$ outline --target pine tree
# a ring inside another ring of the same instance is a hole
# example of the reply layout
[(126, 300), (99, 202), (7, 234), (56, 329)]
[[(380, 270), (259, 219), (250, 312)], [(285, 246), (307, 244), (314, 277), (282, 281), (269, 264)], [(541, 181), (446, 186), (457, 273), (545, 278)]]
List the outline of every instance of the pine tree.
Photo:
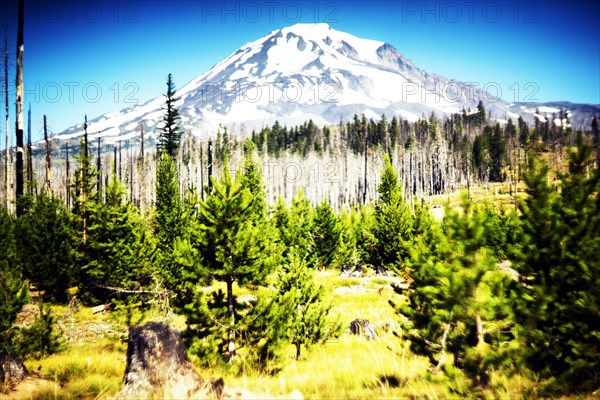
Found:
[(505, 175), (503, 171), (503, 167), (506, 161), (506, 141), (500, 125), (496, 124), (494, 128), (486, 129), (487, 135), (487, 145), (490, 158), (489, 169), (489, 179), (493, 182), (503, 182), (505, 179)]
[(392, 165), (389, 157), (385, 157), (385, 165), (383, 170), (381, 176), (378, 188), (379, 199), (378, 200), (379, 204), (388, 205), (392, 202), (394, 197), (397, 196), (400, 190), (398, 178), (398, 174)]
[(488, 179), (489, 162), (490, 164), (488, 150), (487, 137), (483, 135), (478, 135), (480, 136), (475, 137), (473, 144), (472, 153), (473, 164), (477, 171), (477, 174), (480, 181), (484, 181)]
[(291, 344), (295, 346), (297, 360), (301, 359), (302, 349), (324, 341), (341, 333), (341, 326), (338, 321), (330, 317), (332, 304), (325, 299), (324, 287), (315, 283), (314, 273), (297, 253), (296, 249), (291, 249), (290, 254), (278, 276), (275, 285), (259, 293), (257, 301), (245, 318), (246, 323), (240, 335), (244, 338), (244, 345), (248, 350), (247, 362), (261, 372), (271, 374), (278, 372), (283, 367), (286, 357), (286, 344)]
[(254, 198), (252, 204), (252, 213), (258, 221), (264, 219), (266, 215), (266, 203), (264, 186), (260, 164), (255, 159), (255, 147), (253, 142), (249, 139), (244, 143), (244, 152), (245, 156), (242, 168), (243, 172), (241, 182), (243, 189), (248, 189)]
[(152, 282), (153, 252), (155, 247), (147, 233), (146, 227), (139, 212), (132, 204), (128, 202), (124, 185), (114, 175), (106, 189), (106, 203), (97, 206), (90, 218), (89, 236), (84, 251), (84, 264), (82, 268), (82, 280), (87, 292), (104, 301), (107, 294), (105, 286), (138, 289), (146, 287)]
[[(158, 245), (157, 263), (166, 288), (176, 292), (180, 290), (181, 277), (178, 273), (174, 261), (174, 243), (184, 232), (186, 227), (183, 204), (179, 194), (179, 188), (178, 175), (175, 162), (164, 150), (157, 165), (156, 176), (156, 192), (155, 213), (152, 222), (152, 228)], [(181, 297), (175, 298), (176, 307), (180, 301), (184, 304), (190, 299), (182, 293)]]
[[(447, 207), (444, 222), (444, 234), (438, 233), (435, 247), (415, 256), (415, 268), (411, 274), (413, 281), (407, 294), (410, 304), (400, 305), (400, 312), (411, 320), (406, 327), (412, 350), (416, 353), (428, 356), (435, 372), (442, 369), (450, 373), (453, 367), (463, 370), (476, 385), (485, 387), (489, 380), (489, 370), (507, 363), (514, 349), (512, 328), (513, 329), (510, 295), (511, 280), (508, 275), (496, 269), (496, 259), (485, 249), (485, 214), (470, 203), (464, 202), (462, 215)], [(448, 363), (447, 353), (452, 353), (453, 366)]]
[(404, 263), (409, 255), (410, 242), (413, 238), (413, 217), (411, 211), (404, 200), (398, 180), (397, 172), (391, 164), (389, 157), (385, 157), (385, 165), (378, 188), (379, 198), (376, 203), (374, 215), (375, 219), (372, 231), (376, 243), (371, 254), (371, 261), (374, 265), (404, 273)]
[(298, 191), (296, 195), (293, 197), (291, 207), (287, 210), (282, 199), (278, 200), (273, 218), (278, 231), (280, 240), (283, 247), (283, 254), (286, 258), (289, 250), (295, 247), (298, 251), (300, 256), (307, 261), (309, 265), (313, 265), (315, 261), (313, 229), (313, 210), (311, 204), (302, 191)]
[(97, 183), (98, 175), (92, 161), (92, 157), (89, 153), (89, 147), (87, 131), (87, 117), (86, 115), (84, 126), (84, 135), (81, 140), (80, 145), (80, 155), (76, 158), (79, 163), (79, 168), (76, 169), (74, 174), (75, 178), (71, 187), (74, 192), (73, 197), (74, 202), (73, 213), (80, 221), (82, 240), (84, 244), (87, 240), (88, 221), (91, 213), (98, 201)]
[(339, 265), (347, 264), (353, 266), (367, 262), (370, 256), (375, 250), (375, 246), (376, 240), (372, 234), (373, 218), (373, 213), (371, 208), (362, 207), (358, 210), (351, 209), (348, 213), (342, 213), (340, 216), (340, 244), (337, 250), (337, 261)]
[(167, 81), (167, 89), (163, 120), (162, 119), (163, 125), (160, 129), (158, 143), (157, 147), (160, 153), (163, 149), (171, 158), (175, 157), (179, 148), (181, 137), (183, 132), (179, 125), (180, 119), (179, 111), (175, 104), (177, 100), (175, 97), (175, 86), (172, 78), (172, 74), (169, 74)]
[(40, 314), (36, 315), (33, 324), (29, 327), (21, 329), (19, 337), (19, 345), (21, 354), (31, 356), (37, 359), (44, 358), (48, 355), (54, 354), (62, 350), (65, 341), (62, 330), (57, 329), (58, 318), (52, 312), (49, 304), (42, 301), (39, 305)]
[(484, 106), (481, 100), (478, 102), (477, 109), (477, 115), (476, 113), (477, 118), (477, 122), (478, 126), (483, 126), (486, 122), (487, 118), (486, 117), (486, 111)]
[(335, 215), (328, 202), (324, 200), (321, 205), (317, 206), (314, 213), (313, 228), (313, 232), (312, 236), (314, 244), (314, 249), (318, 265), (322, 269), (330, 267), (335, 260), (341, 237), (341, 228), (337, 216)]
[(266, 232), (263, 225), (257, 224), (253, 216), (253, 207), (254, 197), (249, 190), (242, 187), (242, 175), (238, 174), (232, 178), (225, 164), (221, 178), (217, 181), (213, 179), (213, 190), (205, 201), (201, 202), (197, 218), (191, 222), (189, 237), (179, 242), (177, 248), (179, 264), (191, 274), (204, 279), (220, 281), (226, 284), (227, 318), (220, 322), (226, 331), (228, 340), (227, 359), (231, 361), (235, 353), (235, 298), (232, 285), (262, 284), (274, 266), (275, 251), (270, 234)]
[(28, 302), (28, 286), (21, 278), (21, 274), (15, 237), (15, 221), (3, 207), (0, 207), (0, 353), (15, 355), (18, 351), (18, 346), (15, 341), (17, 332), (13, 325), (17, 316), (23, 305)]
[(16, 227), (17, 233), (17, 244), (24, 276), (40, 290), (44, 292), (44, 298), (60, 301), (67, 300), (67, 289), (77, 285), (79, 281), (79, 273), (77, 257), (77, 252), (80, 245), (80, 239), (74, 217), (64, 206), (61, 201), (53, 197), (49, 197), (42, 193), (34, 198), (34, 202), (27, 212), (18, 218)]
[(583, 392), (596, 390), (600, 382), (600, 340), (598, 336), (600, 321), (598, 314), (600, 294), (600, 262), (596, 254), (600, 246), (600, 205), (598, 194), (600, 190), (600, 174), (597, 169), (589, 170), (592, 163), (592, 151), (579, 133), (577, 140), (577, 149), (570, 154), (569, 173), (560, 177), (560, 192), (554, 191), (547, 179), (548, 165), (529, 156), (529, 165), (524, 175), (528, 196), (526, 200), (520, 203), (521, 218), (525, 237), (522, 254), (517, 264), (520, 274), (528, 279), (528, 288), (522, 288), (516, 307), (519, 322), (523, 327), (523, 338), (526, 344), (525, 359), (527, 365), (542, 377), (550, 380), (546, 390), (560, 392)]
[(324, 301), (325, 292), (323, 286), (314, 283), (314, 272), (307, 265), (299, 255), (292, 251), (276, 285), (276, 292), (280, 302), (286, 305), (285, 309), (291, 311), (287, 325), (287, 339), (296, 347), (296, 359), (300, 360), (302, 346), (308, 346), (322, 342), (336, 331), (334, 324), (328, 324), (327, 317), (333, 305)]

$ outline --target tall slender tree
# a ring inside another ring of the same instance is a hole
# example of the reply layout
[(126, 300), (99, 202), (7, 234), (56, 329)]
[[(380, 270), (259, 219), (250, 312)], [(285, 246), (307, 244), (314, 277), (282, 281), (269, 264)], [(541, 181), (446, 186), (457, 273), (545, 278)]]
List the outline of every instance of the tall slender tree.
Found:
[(31, 129), (31, 104), (29, 104), (27, 116), (27, 141), (26, 164), (26, 173), (27, 192), (30, 196), (35, 193), (34, 177), (33, 170), (32, 148)]
[(394, 269), (402, 273), (403, 268), (401, 264), (406, 261), (409, 254), (410, 242), (412, 238), (413, 216), (410, 209), (404, 200), (398, 178), (397, 172), (386, 155), (384, 168), (378, 189), (379, 195), (375, 208), (375, 219), (372, 231), (376, 244), (371, 253), (371, 262), (386, 269)]
[(169, 74), (167, 81), (167, 91), (166, 95), (163, 120), (162, 121), (163, 125), (160, 129), (159, 134), (158, 149), (162, 150), (164, 149), (171, 158), (175, 157), (178, 149), (183, 131), (179, 125), (180, 119), (179, 111), (175, 104), (177, 100), (175, 97), (175, 85), (172, 78), (172, 74)]
[(21, 203), (21, 198), (24, 194), (23, 157), (23, 144), (24, 127), (23, 104), (24, 89), (23, 84), (23, 70), (24, 48), (24, 0), (19, 0), (18, 9), (17, 53), (16, 82), (16, 174), (16, 207), (17, 215), (23, 214), (23, 206)]
[(10, 128), (9, 95), (8, 90), (9, 86), (8, 83), (9, 67), (8, 32), (8, 25), (4, 23), (4, 77), (3, 81), (4, 85), (5, 119), (6, 143), (5, 152), (5, 186), (6, 206), (7, 210), (10, 209), (10, 167), (11, 163), (10, 154)]
[(76, 157), (79, 162), (79, 167), (75, 172), (75, 179), (73, 183), (73, 188), (75, 192), (74, 201), (74, 214), (80, 219), (83, 244), (87, 241), (87, 234), (89, 218), (91, 211), (96, 204), (98, 200), (97, 183), (98, 175), (92, 162), (92, 158), (89, 154), (89, 147), (87, 129), (87, 115), (84, 124), (84, 134), (81, 140), (80, 147), (80, 156)]
[(48, 196), (52, 196), (52, 190), (50, 181), (51, 173), (51, 151), (50, 144), (47, 127), (47, 119), (45, 114), (43, 120), (43, 124), (45, 147), (45, 172), (44, 191)]

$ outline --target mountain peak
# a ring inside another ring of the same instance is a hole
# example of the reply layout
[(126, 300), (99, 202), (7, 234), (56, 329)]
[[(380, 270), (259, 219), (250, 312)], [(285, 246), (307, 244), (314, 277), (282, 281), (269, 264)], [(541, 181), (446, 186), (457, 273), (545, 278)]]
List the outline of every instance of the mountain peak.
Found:
[(286, 27), (279, 29), (284, 30), (300, 32), (308, 31), (315, 32), (321, 32), (333, 29), (326, 23), (322, 22), (320, 23), (299, 23)]
[[(508, 104), (500, 99), (490, 102), (493, 97), (478, 88), (467, 88), (465, 83), (453, 81), (418, 68), (392, 45), (379, 41), (361, 38), (332, 28), (326, 23), (300, 23), (274, 31), (242, 46), (209, 70), (177, 90), (178, 103), (183, 127), (197, 135), (213, 135), (218, 125), (244, 124), (246, 129), (259, 128), (278, 120), (283, 124), (299, 124), (310, 118), (319, 125), (337, 123), (342, 119), (351, 119), (354, 114), (364, 114), (375, 119), (384, 114), (414, 121), (433, 112), (439, 115), (457, 113), (464, 109), (474, 109), (479, 101), (483, 101), (490, 112), (500, 116), (507, 115)], [(158, 98), (119, 112), (106, 114), (90, 121), (88, 128), (97, 135), (124, 138), (134, 135), (141, 123), (151, 135), (161, 117), (164, 99)], [(65, 131), (74, 137), (81, 134), (81, 125)]]

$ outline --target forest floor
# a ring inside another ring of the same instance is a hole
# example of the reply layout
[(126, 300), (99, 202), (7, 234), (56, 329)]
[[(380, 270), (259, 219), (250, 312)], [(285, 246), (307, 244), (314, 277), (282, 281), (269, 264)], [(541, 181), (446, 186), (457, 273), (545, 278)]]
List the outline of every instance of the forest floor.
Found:
[[(404, 301), (404, 297), (394, 291), (391, 285), (401, 283), (399, 278), (374, 276), (368, 269), (365, 277), (341, 277), (334, 271), (317, 272), (316, 281), (324, 285), (334, 305), (332, 312), (342, 323), (345, 332), (339, 337), (304, 351), (300, 361), (294, 359), (294, 349), (290, 345), (288, 358), (283, 369), (276, 375), (269, 376), (250, 370), (238, 374), (218, 369), (208, 370), (195, 366), (203, 378), (224, 376), (226, 387), (243, 394), (244, 399), (258, 393), (260, 398), (285, 398), (299, 391), (304, 398), (333, 398), (342, 399), (417, 398), (436, 399), (478, 397), (499, 398), (523, 398), (536, 386), (536, 382), (521, 376), (508, 376), (492, 373), (492, 382), (483, 390), (471, 386), (464, 376), (449, 377), (443, 374), (432, 374), (428, 372), (430, 366), (426, 358), (414, 355), (410, 350), (407, 342), (403, 340), (399, 316), (390, 304)], [(34, 399), (113, 399), (121, 389), (126, 363), (127, 327), (110, 312), (93, 314), (90, 307), (71, 308), (64, 306), (53, 306), (55, 313), (60, 316), (60, 324), (68, 341), (65, 350), (40, 360), (26, 360), (27, 369), (36, 373), (7, 394), (9, 398)], [(358, 318), (370, 320), (378, 337), (374, 340), (350, 334), (349, 323)], [(184, 327), (184, 320), (175, 317), (173, 324), (180, 329)], [(236, 287), (237, 294), (250, 293)]]

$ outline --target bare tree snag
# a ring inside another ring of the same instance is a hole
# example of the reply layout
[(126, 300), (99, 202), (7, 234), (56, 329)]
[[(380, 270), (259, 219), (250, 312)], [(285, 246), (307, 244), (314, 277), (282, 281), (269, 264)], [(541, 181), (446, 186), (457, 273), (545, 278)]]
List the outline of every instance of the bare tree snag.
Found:
[(88, 223), (87, 218), (87, 200), (88, 196), (87, 189), (87, 180), (88, 148), (88, 144), (87, 121), (87, 116), (86, 114), (84, 124), (84, 129), (83, 156), (81, 162), (81, 197), (82, 227), (83, 231), (82, 235), (83, 243), (87, 242), (87, 228)]
[(482, 319), (480, 313), (476, 313), (475, 315), (476, 327), (477, 347), (481, 347), (485, 344), (484, 339), (484, 332)]
[(208, 146), (208, 184), (209, 194), (213, 186), (212, 185), (211, 179), (213, 172), (213, 148), (212, 141), (213, 140), (209, 139)]
[(97, 139), (97, 157), (96, 166), (98, 179), (97, 186), (97, 194), (99, 201), (102, 201), (103, 197), (102, 192), (102, 174), (101, 153), (101, 139), (99, 136)]
[(65, 183), (65, 197), (67, 209), (71, 207), (70, 182), (70, 168), (69, 151), (69, 147), (67, 142), (66, 145), (66, 150), (65, 148), (66, 156), (66, 161), (65, 166), (66, 164)]
[(23, 94), (24, 90), (23, 83), (23, 65), (24, 43), (23, 27), (24, 23), (24, 0), (19, 0), (18, 9), (17, 55), (16, 82), (16, 207), (17, 216), (23, 214), (23, 206), (20, 200), (24, 193), (23, 158), (23, 140), (24, 128), (23, 105)]
[(434, 367), (433, 372), (437, 372), (441, 370), (445, 361), (445, 354), (447, 337), (450, 330), (452, 326), (452, 321), (450, 321), (446, 326), (442, 339), (441, 344), (441, 351), (439, 360), (437, 365)]
[(5, 145), (6, 143), (5, 152), (5, 185), (6, 207), (8, 211), (10, 208), (10, 194), (11, 190), (10, 185), (10, 173), (11, 175), (10, 167), (11, 163), (10, 156), (10, 136), (9, 105), (8, 82), (8, 65), (9, 61), (8, 40), (8, 26), (6, 23), (4, 26), (4, 78), (5, 110), (5, 124), (6, 138)]
[(43, 124), (45, 147), (45, 177), (44, 190), (47, 196), (52, 196), (52, 190), (50, 182), (51, 170), (51, 161), (50, 146), (47, 129), (47, 119), (45, 114), (43, 117)]
[(26, 175), (27, 193), (32, 195), (37, 194), (37, 190), (34, 190), (35, 186), (34, 185), (33, 164), (32, 159), (32, 150), (31, 127), (31, 104), (29, 104), (28, 113), (27, 132), (27, 136), (26, 171)]

